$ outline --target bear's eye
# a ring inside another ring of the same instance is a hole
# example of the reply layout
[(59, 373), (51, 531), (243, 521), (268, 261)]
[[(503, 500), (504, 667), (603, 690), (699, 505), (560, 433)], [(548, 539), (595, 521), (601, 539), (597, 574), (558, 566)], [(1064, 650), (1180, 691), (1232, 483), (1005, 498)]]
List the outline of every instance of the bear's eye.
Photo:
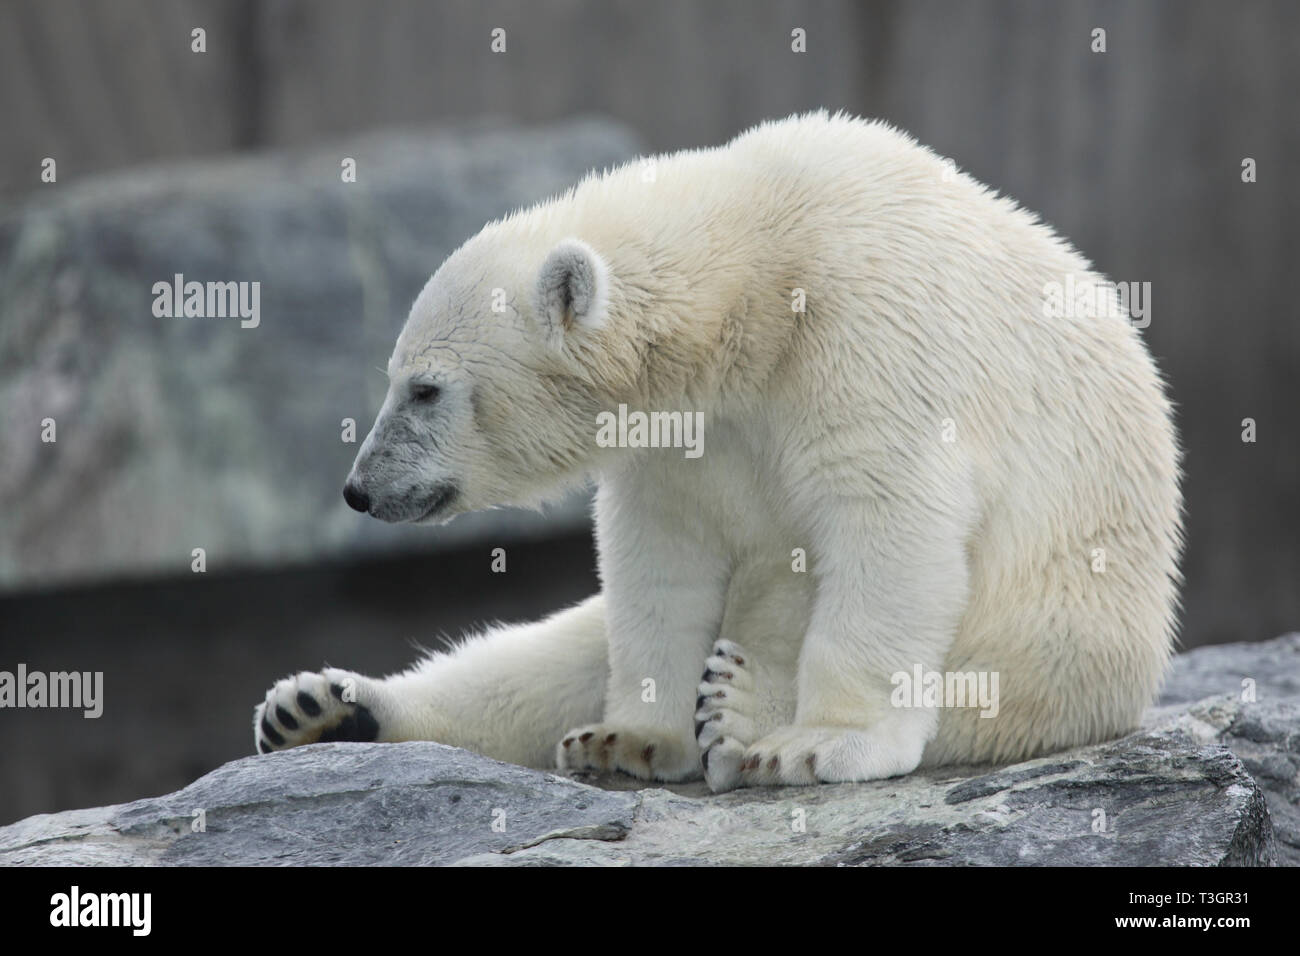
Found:
[(413, 385), (411, 391), (411, 399), (416, 402), (421, 403), (431, 403), (437, 400), (440, 394), (440, 389), (437, 385), (427, 384)]

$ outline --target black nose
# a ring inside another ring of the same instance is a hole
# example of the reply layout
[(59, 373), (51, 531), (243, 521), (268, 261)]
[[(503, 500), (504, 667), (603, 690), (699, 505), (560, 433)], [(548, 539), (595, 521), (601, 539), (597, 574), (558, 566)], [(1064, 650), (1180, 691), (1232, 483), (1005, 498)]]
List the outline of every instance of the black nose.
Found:
[(364, 513), (368, 511), (369, 505), (369, 499), (367, 495), (359, 489), (350, 483), (346, 483), (344, 489), (344, 497), (348, 505), (353, 509), (359, 512)]

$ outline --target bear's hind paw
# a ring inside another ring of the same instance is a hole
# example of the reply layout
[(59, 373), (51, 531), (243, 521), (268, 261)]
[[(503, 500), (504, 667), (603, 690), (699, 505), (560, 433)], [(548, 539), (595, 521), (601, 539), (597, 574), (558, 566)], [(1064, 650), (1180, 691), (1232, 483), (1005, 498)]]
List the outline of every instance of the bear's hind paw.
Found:
[(269, 690), (265, 701), (255, 708), (254, 721), (255, 746), (260, 754), (311, 743), (340, 741), (367, 742), (378, 740), (380, 730), (379, 723), (371, 709), (359, 701), (358, 694), (367, 679), (346, 671), (328, 669), (319, 673), (303, 672), (278, 682)]
[(748, 666), (748, 653), (730, 640), (718, 640), (706, 664), (697, 693), (695, 721), (695, 733), (706, 781), (713, 792), (723, 792), (739, 786), (741, 761), (747, 748), (758, 735), (749, 714), (753, 712), (754, 704), (751, 692), (753, 682)]

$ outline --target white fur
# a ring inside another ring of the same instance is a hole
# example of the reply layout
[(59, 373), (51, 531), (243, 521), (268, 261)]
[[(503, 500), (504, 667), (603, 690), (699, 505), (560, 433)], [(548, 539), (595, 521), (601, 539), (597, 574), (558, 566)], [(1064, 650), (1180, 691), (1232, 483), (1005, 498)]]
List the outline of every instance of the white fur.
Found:
[[(595, 474), (602, 595), (537, 624), (494, 630), (393, 679), (360, 685), (385, 740), (432, 738), (528, 765), (608, 768), (670, 781), (700, 774), (703, 747), (711, 786), (871, 779), (908, 772), (923, 764), (1010, 760), (1117, 736), (1133, 728), (1157, 689), (1171, 648), (1181, 539), (1177, 449), (1169, 404), (1139, 334), (1121, 318), (1045, 318), (1044, 284), (1094, 278), (1088, 262), (1044, 225), (886, 125), (817, 113), (757, 127), (723, 147), (660, 157), (651, 183), (636, 164), (588, 178), (568, 194), (490, 225), (447, 260), (417, 300), (390, 363), (391, 392), (350, 478), (373, 496), (372, 513), (395, 521), (416, 517), (434, 489), (454, 482), (460, 493), (435, 519), (501, 503), (536, 504)], [(567, 326), (559, 349), (546, 347), (547, 324), (530, 303), (548, 254), (575, 236), (602, 262), (603, 322)], [(632, 409), (704, 412), (704, 455), (688, 460), (677, 449), (598, 449), (594, 415), (625, 403)], [(999, 672), (1000, 711), (891, 707), (891, 674), (924, 670)], [(413, 379), (431, 375), (448, 384), (438, 408), (413, 411), (402, 397)], [(490, 311), (491, 289), (510, 289), (510, 310)], [(807, 573), (792, 571), (792, 550), (807, 551)], [(388, 434), (403, 436), (395, 454), (381, 455)], [(796, 288), (806, 293), (806, 313), (791, 311)], [(1105, 572), (1093, 571), (1094, 549), (1105, 549)]]

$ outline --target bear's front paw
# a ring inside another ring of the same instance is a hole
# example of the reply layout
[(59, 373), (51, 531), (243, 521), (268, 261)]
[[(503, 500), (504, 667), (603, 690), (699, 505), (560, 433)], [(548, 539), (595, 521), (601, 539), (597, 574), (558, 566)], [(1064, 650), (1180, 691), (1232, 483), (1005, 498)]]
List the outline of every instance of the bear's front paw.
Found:
[(254, 721), (255, 745), (260, 754), (311, 743), (341, 741), (369, 742), (378, 739), (380, 728), (374, 713), (363, 701), (373, 682), (360, 675), (336, 669), (327, 669), (319, 673), (305, 672), (279, 681), (268, 692), (266, 700), (255, 708)]
[(690, 734), (676, 734), (652, 728), (641, 728), (596, 724), (572, 730), (562, 738), (556, 749), (556, 765), (561, 770), (620, 771), (641, 779), (674, 782), (700, 775), (698, 749)]
[(903, 775), (915, 770), (921, 759), (925, 739), (894, 735), (883, 728), (860, 730), (844, 728), (800, 727), (791, 726), (776, 730), (748, 748), (740, 761), (740, 786), (780, 785), (802, 785), (826, 782), (860, 782)]

